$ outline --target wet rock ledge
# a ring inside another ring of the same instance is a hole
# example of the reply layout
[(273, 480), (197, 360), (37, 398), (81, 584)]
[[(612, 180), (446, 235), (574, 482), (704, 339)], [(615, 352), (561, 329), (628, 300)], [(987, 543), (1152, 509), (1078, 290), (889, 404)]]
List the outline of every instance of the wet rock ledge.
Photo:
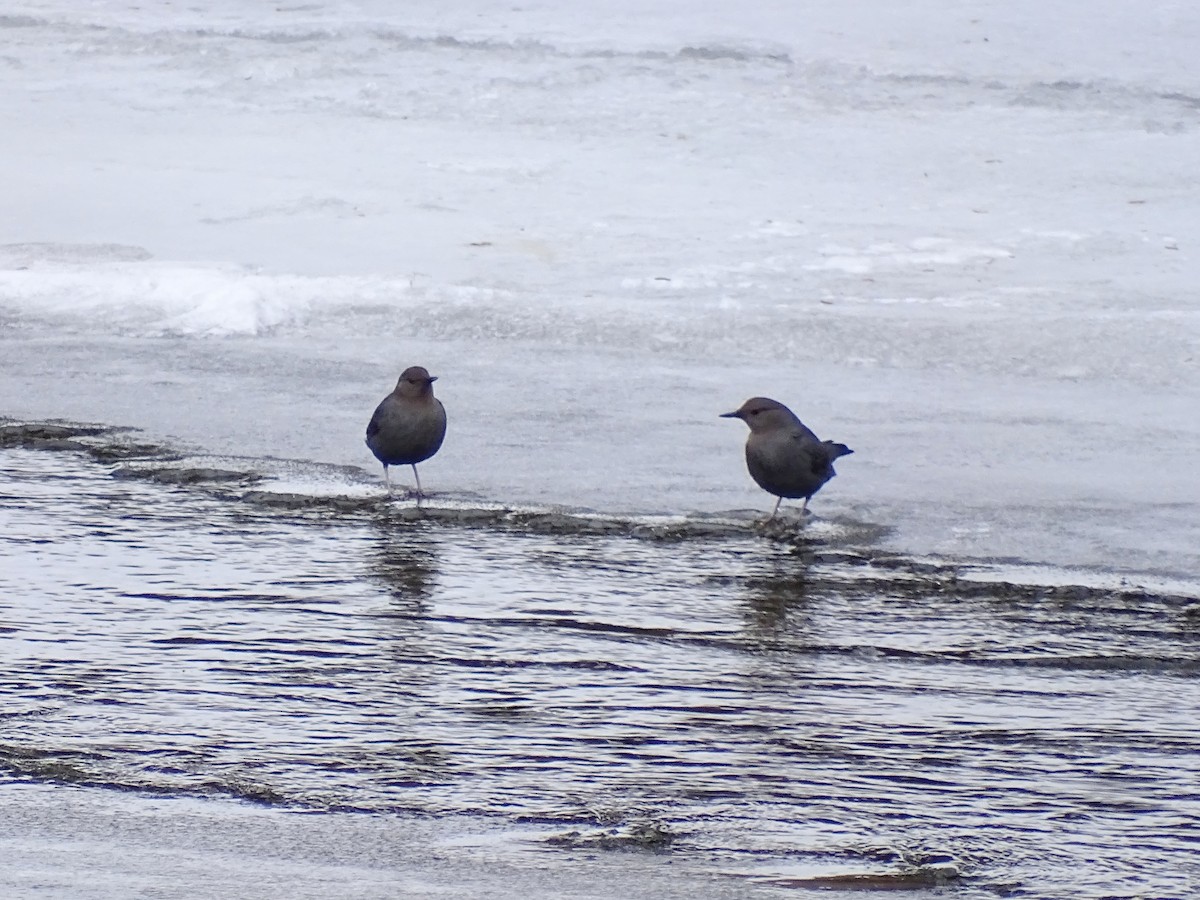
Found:
[(136, 429), (66, 421), (26, 422), (0, 418), (0, 447), (48, 451), (71, 451), (87, 454), (99, 463), (112, 466), (110, 476), (202, 490), (226, 500), (241, 503), (262, 512), (354, 519), (363, 518), (400, 525), (421, 524), (493, 528), (565, 536), (624, 536), (653, 541), (766, 537), (775, 541), (807, 546), (826, 543), (861, 544), (875, 542), (886, 530), (878, 525), (849, 521), (834, 523), (833, 533), (818, 538), (806, 532), (804, 520), (784, 517), (765, 523), (757, 510), (717, 515), (695, 513), (685, 516), (627, 518), (547, 509), (518, 509), (473, 498), (466, 502), (458, 497), (448, 500), (434, 496), (420, 508), (410, 499), (393, 501), (376, 492), (369, 496), (290, 493), (262, 488), (269, 476), (259, 471), (187, 464), (189, 460), (172, 447), (135, 440)]
[(56, 420), (31, 423), (0, 418), (0, 449), (79, 452), (108, 467), (112, 478), (146, 481), (204, 492), (260, 515), (415, 527), (430, 526), (471, 527), (561, 536), (565, 539), (610, 536), (661, 542), (720, 540), (766, 541), (810, 564), (860, 585), (904, 593), (1050, 600), (1061, 603), (1165, 604), (1187, 630), (1200, 630), (1200, 597), (1150, 590), (1132, 584), (1118, 588), (1068, 584), (1030, 584), (989, 576), (986, 562), (918, 559), (877, 546), (887, 531), (885, 526), (848, 520), (823, 520), (819, 528), (806, 528), (806, 521), (788, 516), (764, 522), (761, 511), (738, 511), (721, 514), (694, 513), (687, 516), (623, 518), (590, 513), (507, 507), (476, 498), (447, 500), (435, 496), (418, 508), (411, 498), (390, 500), (379, 492), (369, 496), (301, 494), (266, 490), (261, 485), (270, 478), (259, 471), (188, 464), (188, 458), (171, 447), (136, 440), (137, 429)]
[(182, 458), (177, 452), (165, 446), (131, 440), (125, 437), (133, 433), (134, 429), (102, 425), (59, 421), (25, 423), (0, 417), (0, 449), (14, 448), (47, 451), (75, 451), (88, 454), (99, 462), (110, 463), (123, 460), (152, 459), (167, 461)]

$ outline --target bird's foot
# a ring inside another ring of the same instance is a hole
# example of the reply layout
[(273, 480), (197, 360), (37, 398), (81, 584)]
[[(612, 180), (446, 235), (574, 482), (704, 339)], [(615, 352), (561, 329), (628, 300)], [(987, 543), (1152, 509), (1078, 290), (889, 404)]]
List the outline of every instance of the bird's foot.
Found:
[(759, 521), (756, 529), (768, 535), (781, 536), (804, 529), (813, 515), (810, 511), (795, 510), (769, 516)]

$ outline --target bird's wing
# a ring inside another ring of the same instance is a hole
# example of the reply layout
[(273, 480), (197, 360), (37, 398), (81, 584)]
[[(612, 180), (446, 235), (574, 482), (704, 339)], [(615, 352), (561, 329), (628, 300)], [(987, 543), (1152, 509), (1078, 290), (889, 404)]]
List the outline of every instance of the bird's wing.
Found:
[(375, 410), (366, 428), (366, 437), (368, 440), (378, 433), (381, 428), (380, 422), (383, 417), (384, 404), (382, 402)]
[(820, 439), (797, 417), (793, 416), (793, 429), (795, 436), (799, 439), (820, 443)]
[(826, 445), (818, 439), (805, 427), (803, 431), (798, 431), (790, 435), (796, 455), (804, 459), (814, 475), (824, 475), (828, 470), (835, 456)]

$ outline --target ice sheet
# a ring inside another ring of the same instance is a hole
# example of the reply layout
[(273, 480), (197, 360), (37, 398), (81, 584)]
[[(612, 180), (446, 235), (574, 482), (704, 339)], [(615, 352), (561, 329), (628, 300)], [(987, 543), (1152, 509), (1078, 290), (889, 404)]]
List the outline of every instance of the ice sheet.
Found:
[(1102, 2), (799, 6), (795, 4), (425, 4), (343, 3), (282, 7), (218, 3), (194, 9), (114, 3), (12, 3), (0, 21), (7, 89), (0, 96), (6, 142), (0, 234), (0, 414), (95, 419), (136, 425), (203, 451), (374, 466), (360, 439), (366, 417), (408, 363), (430, 367), (450, 412), (451, 434), (423, 482), (493, 500), (654, 513), (771, 505), (743, 471), (738, 426), (715, 418), (754, 393), (788, 402), (818, 433), (856, 448), (812, 506), (818, 514), (886, 523), (905, 550), (1170, 574), (1200, 571), (1200, 489), (1197, 485), (1200, 313), (1195, 246), (1200, 75), (1192, 62), (1200, 13), (1189, 6)]

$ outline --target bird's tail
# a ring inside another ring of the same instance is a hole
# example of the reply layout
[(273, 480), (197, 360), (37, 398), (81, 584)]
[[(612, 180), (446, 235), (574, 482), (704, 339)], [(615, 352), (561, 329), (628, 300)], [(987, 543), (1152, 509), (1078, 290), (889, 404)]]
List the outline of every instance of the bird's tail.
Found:
[(824, 441), (823, 443), (830, 453), (831, 459), (835, 459), (845, 455), (852, 454), (854, 451), (847, 446), (843, 444), (830, 441)]

